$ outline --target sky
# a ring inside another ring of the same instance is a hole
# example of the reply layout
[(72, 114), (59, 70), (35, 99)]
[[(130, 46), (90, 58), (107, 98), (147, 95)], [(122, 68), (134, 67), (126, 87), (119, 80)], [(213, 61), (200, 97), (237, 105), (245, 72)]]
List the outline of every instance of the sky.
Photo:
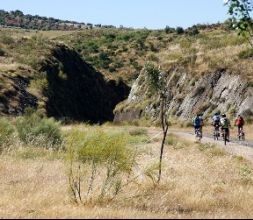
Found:
[(137, 28), (162, 29), (166, 27), (167, 25), (171, 27), (181, 27), (186, 28), (198, 23), (205, 24), (210, 24), (225, 21), (229, 16), (227, 13), (227, 9), (222, 0), (0, 0), (0, 8), (7, 11), (16, 10), (20, 10), (27, 14), (58, 18), (61, 19), (96, 24), (111, 25)]

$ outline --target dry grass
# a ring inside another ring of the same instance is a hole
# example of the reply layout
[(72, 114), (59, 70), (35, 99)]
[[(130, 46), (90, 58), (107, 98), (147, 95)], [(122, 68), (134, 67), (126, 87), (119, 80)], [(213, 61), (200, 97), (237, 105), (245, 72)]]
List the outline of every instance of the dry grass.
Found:
[[(167, 146), (164, 159), (162, 184), (157, 186), (143, 173), (152, 165), (157, 163), (159, 152), (159, 139), (155, 139), (152, 143), (138, 145), (142, 152), (138, 159), (138, 165), (135, 173), (139, 175), (137, 182), (129, 185), (115, 200), (98, 203), (91, 203), (84, 206), (71, 203), (68, 191), (68, 182), (66, 174), (66, 166), (64, 160), (55, 158), (49, 159), (48, 155), (43, 153), (38, 159), (26, 159), (16, 156), (20, 154), (2, 155), (0, 159), (0, 216), (4, 218), (251, 218), (253, 214), (252, 209), (253, 201), (252, 165), (240, 157), (233, 157), (209, 145), (198, 145), (175, 137), (176, 144), (180, 143), (180, 147)], [(133, 127), (103, 127), (107, 131), (124, 130), (132, 131)], [(80, 129), (84, 128), (79, 124)], [(88, 129), (86, 125), (84, 130)]]

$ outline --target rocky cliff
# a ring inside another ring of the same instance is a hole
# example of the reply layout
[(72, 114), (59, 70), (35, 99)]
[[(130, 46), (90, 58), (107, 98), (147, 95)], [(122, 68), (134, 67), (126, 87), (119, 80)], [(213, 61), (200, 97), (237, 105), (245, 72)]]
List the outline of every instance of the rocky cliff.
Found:
[(86, 63), (79, 55), (76, 51), (64, 45), (59, 44), (52, 48), (48, 56), (41, 60), (36, 70), (31, 70), (30, 68), (16, 69), (12, 72), (0, 72), (0, 115), (21, 115), (27, 107), (38, 108), (44, 111), (48, 116), (52, 116), (59, 119), (66, 119), (91, 122), (96, 123), (113, 120), (114, 116), (113, 111), (116, 105), (127, 97), (131, 89), (122, 82), (110, 81), (106, 81), (101, 73), (97, 72), (94, 68)]
[[(206, 118), (211, 117), (212, 114), (217, 111), (228, 113), (232, 117), (239, 113), (243, 114), (248, 117), (253, 115), (253, 89), (248, 82), (239, 76), (225, 69), (217, 69), (216, 71), (204, 73), (202, 76), (195, 76), (183, 68), (174, 68), (166, 73), (166, 82), (167, 87), (170, 92), (170, 97), (168, 97), (168, 111), (171, 116), (175, 116), (181, 119), (190, 119), (197, 113), (203, 113)], [(142, 72), (134, 84), (127, 100), (117, 106), (114, 121), (131, 120), (139, 119), (142, 117), (151, 118), (155, 119), (159, 111), (159, 103), (158, 96), (150, 93), (147, 87), (147, 78), (144, 71)]]

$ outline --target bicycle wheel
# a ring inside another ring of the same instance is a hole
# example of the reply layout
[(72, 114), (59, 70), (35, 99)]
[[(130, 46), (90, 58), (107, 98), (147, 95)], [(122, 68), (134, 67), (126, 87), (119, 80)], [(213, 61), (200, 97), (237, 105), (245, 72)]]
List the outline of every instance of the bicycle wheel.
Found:
[(215, 140), (218, 141), (219, 139), (219, 133), (216, 129), (215, 134)]
[(202, 137), (202, 133), (200, 131), (199, 133), (199, 141), (201, 141)]
[(242, 141), (245, 141), (246, 140), (245, 135), (245, 133), (242, 133)]
[(227, 131), (225, 131), (224, 136), (224, 143), (226, 147), (227, 144)]

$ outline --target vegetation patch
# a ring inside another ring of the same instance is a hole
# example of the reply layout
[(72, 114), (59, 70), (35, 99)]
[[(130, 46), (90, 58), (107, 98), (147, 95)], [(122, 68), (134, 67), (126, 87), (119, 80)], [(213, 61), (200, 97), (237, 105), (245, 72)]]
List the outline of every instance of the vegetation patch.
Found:
[(48, 119), (43, 117), (39, 115), (35, 112), (31, 110), (27, 110), (25, 115), (24, 116), (17, 119), (17, 129), (20, 140), (24, 142), (26, 144), (30, 144), (33, 146), (49, 148), (58, 148), (60, 147), (63, 140), (62, 137), (60, 129), (60, 124), (53, 119), (52, 118)]
[(14, 138), (14, 134), (15, 130), (13, 125), (6, 119), (4, 118), (0, 118), (0, 153), (2, 152), (4, 148), (10, 146), (13, 142)]
[[(124, 134), (119, 133), (115, 134), (107, 133), (99, 129), (93, 129), (86, 133), (78, 131), (74, 131), (69, 134), (67, 138), (67, 160), (69, 164), (69, 174), (68, 172), (70, 190), (73, 200), (77, 202), (85, 203), (91, 200), (103, 200), (104, 198), (108, 198), (112, 199), (117, 196), (125, 185), (128, 184), (123, 177), (131, 174), (135, 163), (136, 152), (129, 148), (127, 141), (128, 137)], [(100, 184), (95, 186), (95, 181), (98, 177)]]
[(207, 143), (208, 144), (203, 144), (201, 143), (197, 145), (199, 150), (207, 155), (207, 156), (212, 158), (213, 157), (222, 157), (226, 155), (226, 152), (224, 150), (217, 147), (213, 144)]
[(238, 54), (239, 58), (242, 59), (246, 59), (253, 58), (253, 50), (251, 47), (250, 49), (244, 50)]

